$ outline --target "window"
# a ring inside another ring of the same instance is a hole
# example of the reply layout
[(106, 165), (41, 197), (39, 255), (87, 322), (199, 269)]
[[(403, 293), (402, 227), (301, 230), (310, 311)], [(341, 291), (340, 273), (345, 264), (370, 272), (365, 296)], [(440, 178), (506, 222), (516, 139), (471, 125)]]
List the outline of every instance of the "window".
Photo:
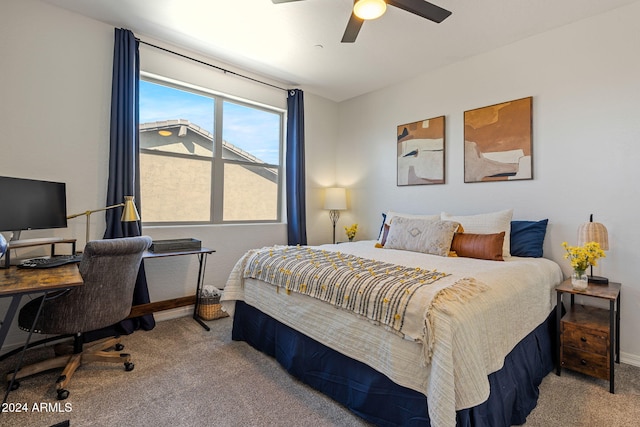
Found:
[(283, 112), (229, 98), (185, 85), (146, 78), (140, 81), (140, 179), (144, 224), (189, 224), (239, 222), (280, 222), (282, 162)]

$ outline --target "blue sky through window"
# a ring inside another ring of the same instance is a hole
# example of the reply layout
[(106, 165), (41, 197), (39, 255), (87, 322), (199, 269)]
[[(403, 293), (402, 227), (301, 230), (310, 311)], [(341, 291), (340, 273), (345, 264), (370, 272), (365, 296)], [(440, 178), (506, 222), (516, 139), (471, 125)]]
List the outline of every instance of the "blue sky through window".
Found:
[[(249, 107), (231, 102), (225, 101), (223, 111), (223, 139), (269, 164), (279, 164), (280, 115), (263, 110)], [(142, 80), (140, 80), (140, 123), (180, 119), (184, 119), (214, 134), (214, 99), (193, 93)]]

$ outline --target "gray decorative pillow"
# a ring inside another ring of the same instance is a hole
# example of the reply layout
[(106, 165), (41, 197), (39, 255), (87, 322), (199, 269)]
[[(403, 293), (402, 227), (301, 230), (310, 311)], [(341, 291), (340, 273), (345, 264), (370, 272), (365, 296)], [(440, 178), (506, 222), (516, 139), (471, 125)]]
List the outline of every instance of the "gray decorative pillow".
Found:
[(389, 229), (389, 232), (384, 247), (386, 249), (395, 249), (432, 254), (442, 256), (448, 256), (454, 234), (459, 227), (459, 223), (451, 221), (432, 220), (398, 217), (394, 217)]

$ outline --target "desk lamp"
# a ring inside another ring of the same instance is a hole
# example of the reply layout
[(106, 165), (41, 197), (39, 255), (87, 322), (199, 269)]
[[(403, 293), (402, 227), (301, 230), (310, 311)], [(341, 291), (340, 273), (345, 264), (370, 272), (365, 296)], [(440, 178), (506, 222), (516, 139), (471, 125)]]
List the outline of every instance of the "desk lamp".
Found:
[(324, 209), (329, 210), (330, 219), (333, 225), (333, 243), (336, 243), (335, 233), (336, 225), (340, 215), (340, 210), (346, 210), (346, 190), (343, 188), (327, 188), (325, 191), (325, 198)]
[[(606, 227), (602, 224), (597, 222), (593, 222), (593, 214), (591, 214), (589, 222), (582, 223), (578, 230), (578, 245), (581, 246), (590, 242), (595, 242), (599, 244), (601, 249), (605, 251), (609, 250), (608, 239), (608, 233)], [(591, 264), (591, 274), (588, 278), (588, 283), (601, 284), (608, 284), (609, 282), (607, 278), (593, 275), (593, 267)]]
[(125, 200), (123, 203), (117, 204), (94, 210), (88, 210), (84, 212), (67, 216), (67, 219), (75, 218), (84, 215), (86, 216), (86, 237), (85, 244), (90, 241), (90, 215), (93, 213), (107, 210), (119, 207), (124, 207), (121, 218), (122, 222), (140, 221), (140, 217), (134, 203), (134, 196), (124, 196)]

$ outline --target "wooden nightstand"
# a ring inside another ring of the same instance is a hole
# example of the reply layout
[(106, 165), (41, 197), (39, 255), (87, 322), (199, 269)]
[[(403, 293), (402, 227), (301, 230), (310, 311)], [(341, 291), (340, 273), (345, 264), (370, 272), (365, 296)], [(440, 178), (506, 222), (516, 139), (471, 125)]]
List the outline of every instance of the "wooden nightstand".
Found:
[[(609, 380), (610, 384), (610, 392), (614, 394), (614, 361), (619, 364), (620, 350), (620, 296), (621, 284), (612, 282), (606, 285), (589, 284), (587, 289), (582, 291), (573, 289), (570, 280), (566, 280), (555, 288), (557, 293), (556, 321), (557, 329), (556, 337), (557, 351), (556, 373), (560, 376), (562, 367), (577, 371), (594, 377)], [(609, 310), (605, 309), (574, 304), (574, 295), (582, 295), (595, 298), (605, 299), (609, 301)], [(563, 294), (570, 294), (570, 306), (562, 318), (562, 300)]]

